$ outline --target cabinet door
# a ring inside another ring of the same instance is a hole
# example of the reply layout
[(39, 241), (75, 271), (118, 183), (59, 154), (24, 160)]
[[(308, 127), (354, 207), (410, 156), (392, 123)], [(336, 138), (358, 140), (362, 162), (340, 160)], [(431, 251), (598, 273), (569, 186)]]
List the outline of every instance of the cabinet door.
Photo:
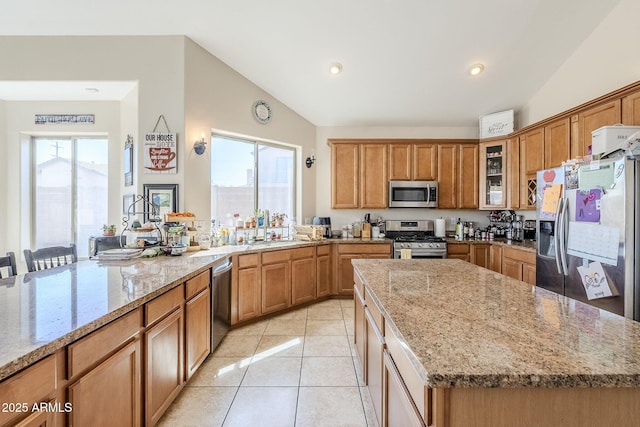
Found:
[(300, 304), (305, 302), (312, 301), (316, 298), (316, 263), (314, 257), (312, 256), (308, 258), (297, 259), (291, 260), (291, 283), (292, 301), (293, 305)]
[(211, 350), (211, 292), (208, 287), (187, 302), (185, 307), (185, 322), (186, 326), (185, 330), (186, 348), (186, 379), (189, 380), (209, 354)]
[(458, 208), (467, 209), (477, 209), (479, 205), (478, 200), (478, 146), (474, 144), (461, 144), (460, 148), (459, 173)]
[(615, 125), (621, 122), (621, 100), (617, 99), (591, 108), (578, 113), (578, 115), (571, 118), (571, 123), (572, 127), (571, 132), (571, 156), (574, 157), (587, 155), (592, 142), (591, 132), (603, 126)]
[[(360, 208), (373, 208), (386, 209), (388, 206), (388, 175), (387, 144), (362, 144), (360, 148), (360, 173), (359, 184)], [(339, 185), (344, 185), (340, 181)]]
[(471, 262), (470, 244), (466, 243), (448, 243), (447, 246), (447, 258), (460, 259), (469, 262)]
[(359, 196), (358, 192), (359, 184), (359, 144), (353, 143), (336, 143), (331, 145), (332, 160), (332, 175), (331, 179), (332, 193), (332, 209), (353, 209), (358, 208)]
[(522, 267), (522, 262), (517, 261), (510, 258), (503, 258), (502, 267), (502, 274), (514, 278), (518, 280), (523, 280)]
[(531, 264), (527, 263), (523, 263), (522, 268), (522, 272), (523, 276), (522, 280), (529, 284), (534, 285), (536, 284), (536, 265)]
[(495, 142), (487, 142), (479, 144), (479, 204), (480, 209), (504, 209), (507, 205), (507, 194), (506, 190), (508, 186), (507, 173), (507, 161), (508, 157), (506, 141), (499, 141)]
[(519, 209), (520, 205), (520, 144), (518, 136), (507, 140), (507, 157), (508, 167), (506, 179), (508, 179), (506, 187), (507, 187), (507, 208), (514, 209)]
[(640, 126), (640, 91), (639, 91), (626, 96), (622, 99), (622, 124), (629, 126)]
[(367, 385), (367, 378), (366, 374), (367, 370), (366, 347), (366, 338), (365, 301), (361, 292), (359, 284), (355, 284), (354, 289), (354, 341), (356, 350), (360, 363), (362, 379), (363, 379), (364, 385)]
[(524, 175), (536, 174), (540, 170), (544, 169), (544, 128), (541, 127), (525, 133), (521, 141), (521, 156), (524, 156)]
[(546, 126), (544, 130), (544, 148), (545, 156), (544, 169), (552, 168), (561, 166), (562, 162), (570, 159), (570, 118), (566, 118), (554, 122)]
[(339, 254), (337, 257), (337, 291), (338, 295), (353, 295), (354, 275), (353, 267), (350, 260), (363, 257), (356, 254)]
[[(43, 411), (41, 412), (34, 412), (26, 418), (12, 426), (16, 427), (54, 427), (56, 424), (55, 416), (55, 412), (51, 411)], [(53, 400), (47, 403), (53, 405), (60, 404)]]
[(291, 271), (290, 260), (266, 265), (263, 264), (262, 269), (261, 285), (262, 289), (262, 309), (261, 313), (265, 314), (287, 308), (291, 306)]
[(485, 268), (490, 268), (490, 249), (491, 245), (487, 244), (469, 244), (472, 251), (472, 258), (474, 264)]
[(184, 310), (181, 308), (171, 313), (164, 319), (149, 329), (145, 333), (146, 364), (145, 387), (145, 417), (147, 425), (155, 425), (165, 411), (182, 389), (184, 385)]
[(384, 340), (383, 335), (367, 307), (365, 307), (366, 347), (366, 370), (367, 384), (371, 397), (373, 406), (379, 426), (381, 424), (383, 413), (383, 360)]
[(329, 250), (329, 245), (326, 245), (326, 253), (322, 254), (318, 251), (316, 262), (317, 285), (316, 294), (318, 298), (324, 296), (331, 294), (331, 258)]
[(251, 319), (260, 315), (260, 299), (261, 292), (259, 271), (257, 267), (249, 267), (251, 268), (239, 269), (238, 272), (238, 320), (243, 321)]
[(453, 208), (457, 208), (458, 198), (457, 192), (458, 182), (458, 158), (459, 146), (456, 144), (438, 144), (437, 164), (439, 188), (438, 201), (438, 208), (442, 209)]
[(412, 144), (399, 144), (391, 143), (388, 145), (389, 149), (389, 180), (412, 180)]
[(494, 271), (500, 273), (502, 272), (502, 247), (498, 245), (490, 245), (490, 268)]
[(413, 150), (412, 173), (411, 178), (414, 180), (438, 180), (437, 155), (437, 144), (413, 144)]
[(383, 353), (384, 398), (384, 420), (380, 425), (384, 427), (392, 427), (396, 426), (411, 427), (421, 427), (425, 425), (417, 410), (403, 381), (397, 369), (389, 352), (385, 349)]
[(73, 409), (68, 414), (69, 425), (80, 426), (140, 426), (142, 418), (141, 407), (141, 353), (140, 340), (134, 340), (83, 376), (77, 381), (68, 387), (69, 402)]

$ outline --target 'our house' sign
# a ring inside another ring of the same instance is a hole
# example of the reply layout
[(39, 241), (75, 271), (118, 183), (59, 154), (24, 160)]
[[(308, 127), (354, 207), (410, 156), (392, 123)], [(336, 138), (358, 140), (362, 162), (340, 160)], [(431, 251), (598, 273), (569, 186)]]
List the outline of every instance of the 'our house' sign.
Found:
[(172, 174), (177, 173), (177, 137), (176, 133), (154, 133), (146, 133), (144, 139), (144, 163), (145, 173), (161, 173)]
[(495, 137), (509, 134), (514, 131), (514, 110), (509, 110), (501, 112), (480, 116), (479, 122), (480, 132), (480, 139)]

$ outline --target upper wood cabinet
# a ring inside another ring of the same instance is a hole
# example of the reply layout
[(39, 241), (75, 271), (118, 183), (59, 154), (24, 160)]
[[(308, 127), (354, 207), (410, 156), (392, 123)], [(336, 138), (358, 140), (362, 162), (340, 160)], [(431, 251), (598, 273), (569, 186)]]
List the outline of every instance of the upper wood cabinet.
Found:
[(505, 209), (507, 205), (508, 171), (508, 163), (507, 140), (491, 142), (484, 142), (479, 144), (479, 185), (480, 189), (479, 200), (479, 205), (480, 209)]
[(508, 160), (507, 177), (508, 181), (507, 186), (507, 208), (512, 209), (519, 209), (520, 203), (520, 146), (519, 137), (514, 136), (506, 141), (507, 149), (507, 162)]
[(361, 144), (360, 151), (359, 208), (370, 208), (384, 209), (388, 207), (388, 161), (387, 152), (388, 148), (387, 144)]
[(437, 180), (437, 144), (421, 143), (389, 143), (389, 180)]
[(332, 158), (332, 209), (339, 209), (374, 208), (381, 209), (387, 208), (388, 182), (388, 165), (387, 144), (377, 143), (357, 143), (342, 142), (331, 144)]
[(622, 124), (629, 126), (640, 126), (640, 90), (622, 98)]
[(351, 209), (358, 208), (359, 200), (359, 180), (360, 176), (359, 169), (360, 165), (359, 156), (359, 148), (361, 144), (353, 143), (331, 144), (331, 156), (332, 174), (331, 178), (332, 194), (332, 209)]
[(458, 208), (473, 209), (478, 208), (478, 145), (474, 144), (438, 144), (437, 162), (439, 190), (438, 193), (438, 208), (445, 209), (453, 209)]
[(583, 156), (589, 154), (589, 148), (592, 143), (591, 132), (603, 126), (615, 125), (621, 123), (621, 99), (617, 99), (586, 109), (571, 117), (571, 157)]
[(527, 132), (521, 137), (521, 150), (520, 154), (524, 161), (522, 173), (526, 175), (534, 174), (538, 171), (544, 168), (544, 128), (540, 127)]
[(571, 158), (570, 147), (570, 118), (563, 118), (545, 126), (544, 131), (544, 169), (546, 169), (561, 166), (563, 162)]

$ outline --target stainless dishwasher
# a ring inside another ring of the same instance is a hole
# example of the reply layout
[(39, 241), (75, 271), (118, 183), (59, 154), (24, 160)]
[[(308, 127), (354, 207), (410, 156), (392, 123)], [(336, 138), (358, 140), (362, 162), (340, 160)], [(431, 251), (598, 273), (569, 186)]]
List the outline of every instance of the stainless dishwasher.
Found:
[(211, 326), (211, 352), (213, 352), (225, 336), (230, 326), (231, 302), (231, 273), (232, 265), (231, 258), (227, 258), (226, 261), (214, 269), (212, 273), (211, 308), (212, 325)]

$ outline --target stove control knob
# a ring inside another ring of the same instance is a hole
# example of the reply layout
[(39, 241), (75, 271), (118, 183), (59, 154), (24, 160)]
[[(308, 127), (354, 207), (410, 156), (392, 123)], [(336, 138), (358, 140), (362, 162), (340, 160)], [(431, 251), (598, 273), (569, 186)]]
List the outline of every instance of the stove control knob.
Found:
[(424, 244), (420, 243), (419, 242), (418, 247), (422, 248), (420, 247), (423, 247), (423, 245)]

